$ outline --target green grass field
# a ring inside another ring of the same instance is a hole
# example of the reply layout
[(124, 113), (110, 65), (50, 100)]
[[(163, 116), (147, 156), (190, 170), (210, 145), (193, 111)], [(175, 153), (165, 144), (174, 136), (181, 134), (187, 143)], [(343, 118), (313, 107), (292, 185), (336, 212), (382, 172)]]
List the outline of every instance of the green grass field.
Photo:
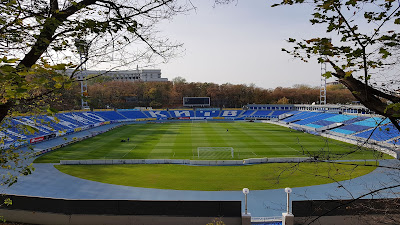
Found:
[[(266, 157), (303, 157), (318, 155), (323, 158), (350, 159), (365, 159), (390, 158), (389, 156), (380, 154), (368, 149), (360, 149), (356, 146), (316, 136), (270, 124), (237, 122), (239, 123), (175, 123), (153, 124), (137, 124), (127, 125), (97, 136), (68, 146), (42, 156), (36, 159), (34, 163), (57, 163), (62, 159), (142, 159), (146, 158), (155, 159), (198, 159), (197, 152), (197, 147), (234, 147), (234, 159)], [(288, 186), (297, 187), (322, 184), (349, 179), (364, 175), (374, 170), (374, 167), (354, 166), (323, 163), (304, 163), (298, 164), (282, 163), (240, 166), (203, 166), (169, 165), (55, 165), (62, 172), (85, 179), (114, 184), (151, 188), (212, 191), (227, 190), (241, 190), (244, 186), (254, 190), (281, 188)], [(212, 159), (232, 159), (230, 152), (212, 155)], [(120, 142), (128, 137), (130, 142)], [(210, 159), (209, 154), (208, 156), (200, 159)]]
[[(298, 187), (316, 185), (351, 179), (369, 173), (375, 169), (375, 167), (367, 166), (360, 166), (364, 164), (358, 161), (359, 166), (351, 165), (343, 165), (324, 163), (303, 163), (299, 164), (279, 163), (263, 164), (243, 166), (198, 166), (176, 165), (110, 165), (106, 166), (102, 165), (57, 165), (56, 168), (65, 173), (85, 179), (101, 182), (120, 185), (149, 188), (184, 190), (218, 191), (235, 190), (241, 190), (245, 187), (255, 190), (275, 189), (289, 187)], [(375, 162), (366, 162), (371, 164)]]
[[(197, 147), (232, 147), (234, 151), (234, 159), (269, 157), (301, 157), (319, 155), (324, 157), (328, 155), (332, 158), (339, 157), (339, 159), (374, 159), (382, 155), (367, 149), (357, 150), (356, 146), (312, 135), (271, 124), (259, 123), (238, 123), (175, 123), (153, 124), (134, 124), (125, 126), (97, 136), (68, 146), (42, 156), (36, 159), (34, 163), (57, 163), (61, 160), (94, 159), (220, 159), (232, 159), (229, 151), (210, 157), (210, 152), (202, 153), (198, 158)], [(130, 138), (130, 142), (121, 142), (122, 139)], [(349, 155), (345, 153), (356, 151)], [(389, 156), (382, 156), (388, 159)]]

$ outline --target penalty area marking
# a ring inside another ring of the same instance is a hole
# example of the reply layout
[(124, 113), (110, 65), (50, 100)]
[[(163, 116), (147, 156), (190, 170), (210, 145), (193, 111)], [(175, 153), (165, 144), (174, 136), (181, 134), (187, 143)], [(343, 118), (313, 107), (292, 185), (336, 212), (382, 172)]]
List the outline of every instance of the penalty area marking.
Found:
[(136, 148), (136, 144), (129, 152), (125, 153), (123, 157), (121, 158), (123, 158), (129, 153)]
[(252, 153), (256, 156), (258, 155), (252, 151)]

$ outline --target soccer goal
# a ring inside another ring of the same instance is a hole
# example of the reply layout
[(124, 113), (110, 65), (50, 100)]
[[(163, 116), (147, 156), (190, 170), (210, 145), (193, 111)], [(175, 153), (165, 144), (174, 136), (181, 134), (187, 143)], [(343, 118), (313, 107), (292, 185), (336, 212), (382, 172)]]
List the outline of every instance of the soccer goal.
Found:
[(221, 159), (234, 158), (234, 149), (231, 147), (198, 147), (197, 150), (197, 155), (199, 159)]

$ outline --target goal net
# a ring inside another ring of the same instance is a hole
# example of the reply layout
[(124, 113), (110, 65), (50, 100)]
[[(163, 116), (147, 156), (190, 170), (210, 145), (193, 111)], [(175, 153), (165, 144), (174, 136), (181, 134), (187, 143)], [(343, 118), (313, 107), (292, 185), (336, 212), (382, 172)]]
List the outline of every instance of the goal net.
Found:
[(231, 147), (198, 147), (197, 150), (197, 158), (202, 159), (223, 159), (234, 158), (234, 149)]

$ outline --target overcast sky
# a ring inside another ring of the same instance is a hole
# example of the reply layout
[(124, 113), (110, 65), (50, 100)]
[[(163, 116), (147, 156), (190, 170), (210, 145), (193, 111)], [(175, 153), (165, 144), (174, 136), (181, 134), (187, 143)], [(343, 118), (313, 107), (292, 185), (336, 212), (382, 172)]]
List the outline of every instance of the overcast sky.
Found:
[(311, 8), (304, 6), (269, 7), (273, 1), (261, 0), (238, 0), (237, 4), (233, 4), (213, 7), (213, 0), (191, 0), (198, 9), (185, 15), (179, 15), (171, 21), (164, 22), (159, 28), (165, 36), (177, 41), (184, 43), (185, 52), (182, 56), (172, 59), (168, 63), (157, 66), (162, 70), (162, 76), (171, 79), (178, 76), (185, 78), (188, 82), (212, 82), (220, 84), (226, 83), (239, 84), (254, 84), (259, 87), (267, 88), (284, 87), (290, 87), (296, 84), (307, 84), (313, 86), (320, 86), (320, 66), (315, 59), (308, 63), (304, 63), (281, 51), (281, 47), (289, 47), (286, 41), (289, 37), (302, 38), (310, 38), (316, 34), (323, 34), (323, 29), (314, 27), (309, 22)]

